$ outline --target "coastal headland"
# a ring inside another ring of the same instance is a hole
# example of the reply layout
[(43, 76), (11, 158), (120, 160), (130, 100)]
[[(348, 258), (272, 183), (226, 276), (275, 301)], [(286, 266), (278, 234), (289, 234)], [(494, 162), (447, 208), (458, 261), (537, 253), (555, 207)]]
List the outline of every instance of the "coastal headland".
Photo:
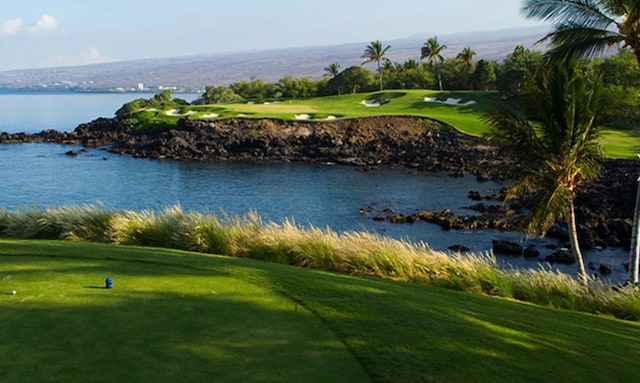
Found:
[[(80, 125), (71, 132), (48, 130), (32, 134), (20, 133), (0, 133), (0, 143), (47, 142), (82, 146), (87, 149), (104, 147), (112, 153), (156, 160), (198, 161), (239, 161), (312, 162), (351, 165), (368, 171), (383, 166), (408, 168), (418, 172), (447, 172), (453, 177), (474, 175), (480, 180), (492, 179), (506, 181), (509, 177), (500, 166), (506, 161), (489, 142), (482, 138), (464, 134), (438, 121), (420, 117), (398, 116), (376, 116), (372, 117), (319, 121), (237, 118), (210, 120), (180, 119), (175, 128), (156, 132), (142, 132), (123, 125), (117, 119), (101, 118)], [(577, 210), (581, 243), (585, 249), (610, 246), (628, 247), (630, 242), (637, 167), (633, 160), (606, 160), (603, 165), (602, 174), (597, 180), (584, 183), (577, 191)], [(446, 229), (484, 229), (517, 230), (519, 221), (526, 212), (527, 201), (515, 201), (502, 205), (494, 205), (488, 202), (502, 200), (503, 195), (482, 196), (476, 191), (468, 191), (474, 214), (459, 216), (450, 211), (413, 213), (389, 212), (371, 218), (398, 223), (410, 223), (421, 221), (435, 223)], [(548, 234), (566, 241), (566, 232), (561, 225), (555, 225)], [(364, 206), (362, 214), (369, 214)], [(78, 155), (73, 150), (68, 155)]]

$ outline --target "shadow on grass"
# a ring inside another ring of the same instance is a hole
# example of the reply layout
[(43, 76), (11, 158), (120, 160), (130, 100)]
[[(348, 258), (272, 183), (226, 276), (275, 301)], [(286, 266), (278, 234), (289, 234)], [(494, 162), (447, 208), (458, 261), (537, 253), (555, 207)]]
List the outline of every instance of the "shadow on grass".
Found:
[(371, 95), (368, 99), (368, 101), (373, 102), (380, 103), (378, 104), (383, 105), (390, 102), (391, 100), (395, 98), (399, 98), (407, 95), (407, 93), (405, 92), (381, 92)]
[(624, 323), (577, 313), (553, 311), (539, 307), (423, 286), (315, 273), (305, 276), (304, 283), (292, 274), (275, 282), (323, 319), (345, 342), (363, 362), (374, 381), (397, 382), (419, 381), (478, 382), (544, 381), (551, 382), (584, 381), (632, 381), (640, 372), (640, 366), (635, 362), (640, 354), (640, 345), (636, 342), (629, 342), (629, 338), (640, 337), (640, 327), (633, 323)]
[[(450, 108), (455, 108), (456, 112), (461, 113), (470, 113), (482, 115), (491, 110), (497, 101), (494, 94), (484, 94), (480, 95), (476, 92), (472, 93), (466, 92), (442, 92), (433, 97), (430, 95), (425, 95), (425, 97), (430, 97), (434, 99), (434, 101), (419, 101), (412, 103), (410, 107), (411, 109), (422, 110)], [(447, 104), (446, 100), (458, 100), (457, 104)], [(475, 103), (470, 103), (472, 101)]]
[[(358, 362), (333, 332), (307, 310), (273, 291), (230, 276), (217, 278), (221, 274), (203, 270), (186, 269), (177, 274), (178, 267), (107, 259), (89, 270), (84, 265), (85, 259), (45, 259), (38, 265), (45, 279), (33, 274), (35, 270), (20, 274), (20, 269), (34, 262), (33, 257), (1, 257), (4, 272), (12, 273), (12, 283), (22, 283), (20, 301), (10, 298), (0, 298), (0, 354), (13, 356), (0, 359), (0, 382), (40, 382), (55, 377), (56, 381), (76, 381), (80, 379), (95, 382), (130, 382), (134, 381), (183, 382), (217, 381), (222, 382), (257, 382), (280, 381), (303, 382), (368, 382), (369, 378)], [(107, 291), (103, 287), (84, 285), (80, 281), (101, 276), (107, 271), (118, 278), (116, 287)]]
[[(310, 336), (317, 323), (306, 309), (313, 313), (353, 352), (373, 381), (396, 382), (418, 381), (481, 382), (543, 381), (554, 382), (611, 381), (634, 381), (639, 374), (640, 328), (638, 324), (473, 295), (426, 286), (339, 275), (243, 259), (205, 256), (164, 250), (63, 244), (54, 262), (66, 262), (71, 255), (95, 265), (63, 264), (54, 273), (61, 275), (71, 266), (75, 275), (104, 275), (103, 268), (119, 279), (113, 292), (87, 291), (91, 304), (70, 306), (42, 305), (3, 305), (0, 315), (0, 351), (20, 356), (16, 365), (13, 360), (0, 360), (0, 381), (18, 381), (21, 372), (36, 381), (66, 369), (76, 374), (105, 374), (114, 381), (152, 380), (199, 381), (206, 374), (219, 374), (219, 380), (264, 381), (297, 379), (307, 381), (303, 369), (320, 381), (348, 379), (338, 364), (346, 355), (330, 336)], [(21, 247), (19, 241), (1, 241), (0, 254), (56, 254), (55, 241)], [(147, 281), (166, 281), (154, 291), (126, 289), (125, 276), (139, 277)], [(231, 291), (220, 290), (230, 277), (247, 283)], [(197, 288), (174, 286), (187, 278), (198, 278)], [(33, 277), (39, 267), (35, 267), (13, 278)], [(277, 292), (275, 299), (259, 299), (266, 291)], [(315, 376), (310, 366), (319, 366)], [(118, 273), (113, 272), (113, 265), (119, 265)]]

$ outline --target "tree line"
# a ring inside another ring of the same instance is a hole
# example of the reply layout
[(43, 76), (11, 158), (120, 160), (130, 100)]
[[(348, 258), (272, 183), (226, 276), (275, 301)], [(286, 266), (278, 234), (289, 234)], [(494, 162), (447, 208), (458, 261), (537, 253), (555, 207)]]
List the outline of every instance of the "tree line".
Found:
[[(339, 63), (330, 63), (324, 69), (324, 78), (284, 76), (274, 83), (255, 78), (245, 81), (235, 82), (227, 86), (207, 86), (204, 93), (195, 103), (201, 104), (217, 104), (247, 101), (257, 101), (286, 98), (304, 98), (370, 92), (383, 89), (422, 89), (455, 91), (466, 90), (497, 91), (503, 100), (517, 103), (520, 98), (520, 93), (534, 86), (544, 64), (544, 53), (519, 45), (500, 62), (492, 60), (473, 60), (477, 53), (470, 47), (465, 47), (455, 57), (445, 58), (441, 55), (448, 47), (440, 43), (436, 36), (428, 39), (420, 49), (420, 59), (409, 59), (403, 62), (392, 62), (385, 57), (391, 46), (384, 47), (380, 41), (373, 41), (365, 49), (361, 58), (366, 60), (360, 65), (342, 69)], [(628, 48), (622, 48), (608, 57), (582, 60), (581, 65), (595, 76), (601, 74), (603, 79), (605, 108), (601, 117), (607, 126), (614, 128), (628, 128), (640, 125), (640, 68), (637, 63), (635, 52)], [(375, 73), (363, 66), (368, 63), (376, 63)]]

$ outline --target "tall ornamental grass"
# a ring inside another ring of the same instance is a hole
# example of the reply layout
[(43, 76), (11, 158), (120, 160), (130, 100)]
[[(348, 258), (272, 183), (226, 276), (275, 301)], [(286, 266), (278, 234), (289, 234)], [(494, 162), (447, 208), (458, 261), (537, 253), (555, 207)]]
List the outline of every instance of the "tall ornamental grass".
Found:
[(635, 286), (613, 287), (598, 281), (591, 281), (586, 287), (569, 275), (543, 268), (532, 270), (506, 270), (499, 267), (491, 254), (454, 255), (432, 250), (426, 244), (392, 239), (365, 232), (353, 232), (337, 233), (329, 228), (303, 227), (290, 219), (281, 223), (265, 222), (253, 211), (241, 217), (193, 212), (186, 213), (178, 206), (170, 206), (161, 211), (116, 211), (94, 206), (81, 206), (50, 209), (26, 208), (10, 211), (0, 208), (0, 235), (13, 238), (58, 239), (110, 242), (114, 244), (165, 247), (238, 257), (244, 257), (353, 275), (372, 276), (400, 281), (429, 284), (446, 288), (519, 300), (557, 308), (613, 315), (622, 319), (636, 320), (640, 319), (640, 293)]

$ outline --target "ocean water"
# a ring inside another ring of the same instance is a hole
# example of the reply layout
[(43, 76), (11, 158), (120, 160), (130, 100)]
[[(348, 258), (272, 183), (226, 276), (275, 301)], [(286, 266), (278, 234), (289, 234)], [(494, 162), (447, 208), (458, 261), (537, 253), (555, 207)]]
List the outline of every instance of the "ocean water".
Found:
[[(159, 210), (177, 204), (185, 210), (242, 216), (251, 210), (267, 221), (293, 220), (303, 226), (328, 227), (335, 231), (366, 231), (415, 242), (422, 241), (434, 249), (444, 251), (452, 244), (462, 244), (477, 252), (489, 252), (492, 239), (508, 239), (526, 244), (535, 243), (544, 254), (544, 245), (555, 242), (545, 239), (527, 239), (517, 233), (505, 233), (497, 231), (446, 231), (430, 223), (399, 224), (373, 221), (373, 216), (387, 209), (406, 215), (422, 210), (439, 211), (448, 208), (459, 214), (474, 214), (467, 207), (476, 203), (466, 198), (469, 190), (476, 190), (483, 194), (493, 194), (503, 186), (492, 182), (478, 183), (474, 177), (452, 178), (446, 174), (420, 173), (407, 169), (384, 168), (366, 172), (354, 167), (317, 164), (279, 163), (196, 163), (139, 159), (108, 153), (105, 148), (90, 149), (76, 157), (65, 156), (64, 152), (81, 147), (52, 144), (0, 144), (0, 206), (10, 210), (26, 207), (51, 207), (90, 204), (99, 204), (110, 208), (141, 210)], [(78, 124), (100, 117), (110, 117), (123, 103), (142, 96), (135, 94), (112, 94), (10, 95), (2, 94), (0, 100), (7, 112), (0, 115), (0, 131), (17, 132), (35, 132), (45, 129), (72, 131)], [(627, 253), (620, 249), (607, 249), (586, 253), (587, 262), (605, 263), (614, 269), (613, 279), (624, 279), (623, 263), (627, 260)], [(501, 257), (499, 262), (515, 267), (547, 267), (541, 262)], [(562, 271), (573, 273), (576, 266), (556, 266)], [(361, 214), (363, 208), (371, 208), (373, 213)]]

